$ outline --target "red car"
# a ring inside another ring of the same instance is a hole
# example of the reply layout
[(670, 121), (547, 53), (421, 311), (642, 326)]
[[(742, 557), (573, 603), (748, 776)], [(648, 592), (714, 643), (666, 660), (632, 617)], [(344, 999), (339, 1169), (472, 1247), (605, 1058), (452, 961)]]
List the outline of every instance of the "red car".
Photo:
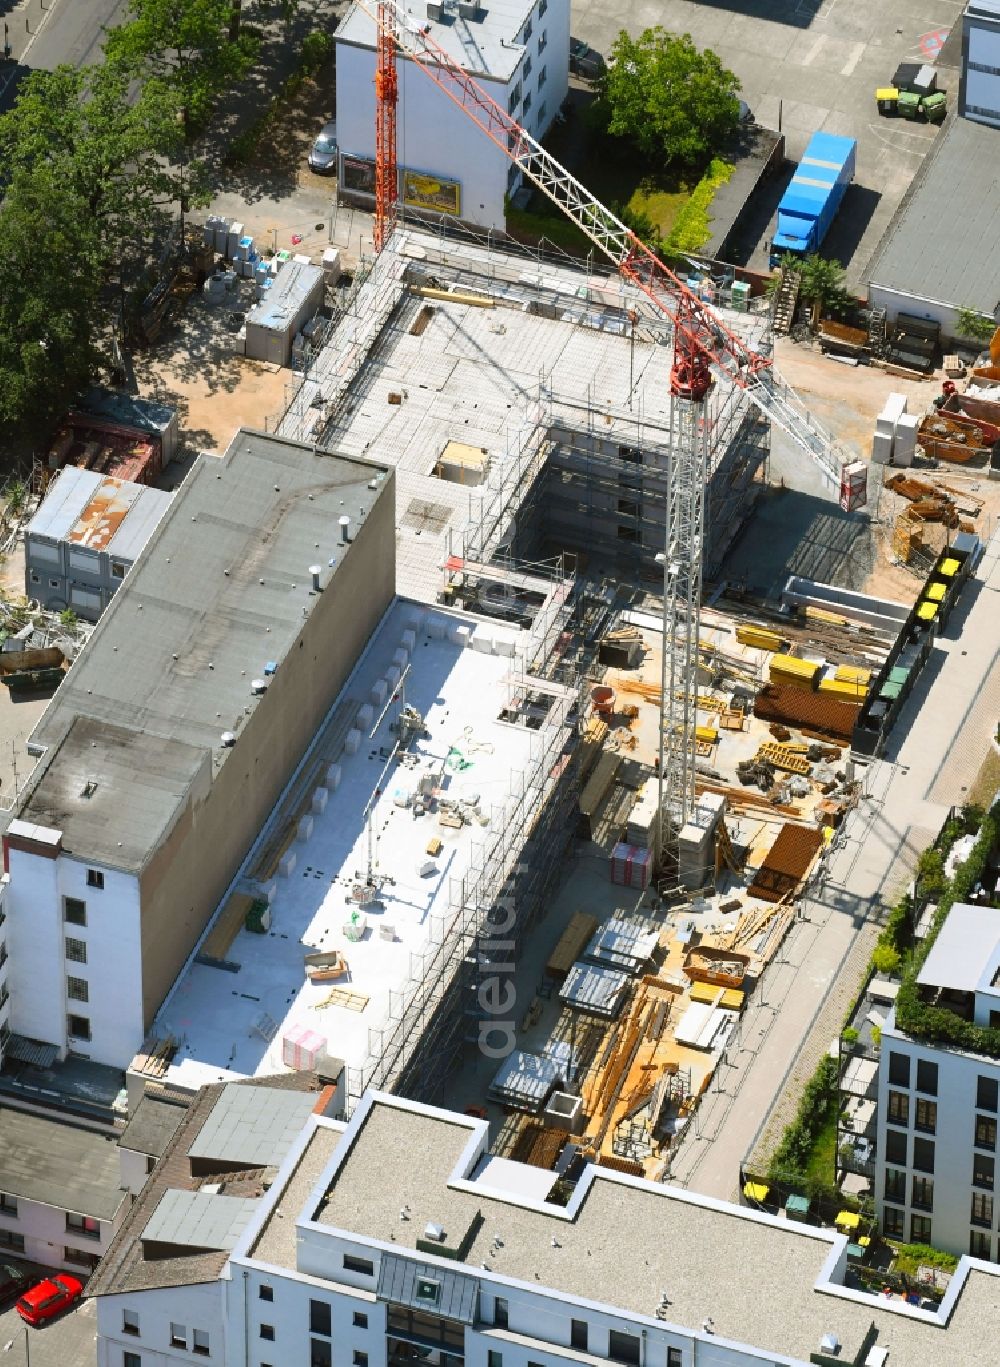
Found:
[(83, 1289), (81, 1281), (68, 1273), (58, 1273), (51, 1278), (41, 1281), (24, 1294), (16, 1303), (17, 1312), (28, 1325), (36, 1326), (53, 1318), (80, 1299)]

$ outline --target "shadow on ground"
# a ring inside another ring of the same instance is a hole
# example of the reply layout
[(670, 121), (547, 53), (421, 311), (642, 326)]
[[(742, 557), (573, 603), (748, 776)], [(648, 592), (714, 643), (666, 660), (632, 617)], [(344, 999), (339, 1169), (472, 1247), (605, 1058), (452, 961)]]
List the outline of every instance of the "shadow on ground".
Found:
[(846, 513), (828, 499), (788, 489), (768, 489), (762, 494), (752, 516), (727, 555), (718, 577), (757, 593), (776, 597), (790, 574), (857, 590), (862, 589), (870, 574), (874, 557), (874, 540), (868, 515), (861, 513)]

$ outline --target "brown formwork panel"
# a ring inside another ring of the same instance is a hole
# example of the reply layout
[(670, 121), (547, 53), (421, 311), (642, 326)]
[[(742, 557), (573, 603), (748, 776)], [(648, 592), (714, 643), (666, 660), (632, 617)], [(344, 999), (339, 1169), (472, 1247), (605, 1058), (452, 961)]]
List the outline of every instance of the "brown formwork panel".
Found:
[(780, 831), (748, 891), (752, 895), (768, 901), (777, 901), (795, 889), (805, 875), (823, 842), (821, 831), (794, 825), (786, 825)]
[(860, 704), (784, 685), (768, 684), (759, 691), (754, 703), (754, 715), (762, 720), (782, 722), (789, 726), (805, 727), (838, 740), (850, 741)]

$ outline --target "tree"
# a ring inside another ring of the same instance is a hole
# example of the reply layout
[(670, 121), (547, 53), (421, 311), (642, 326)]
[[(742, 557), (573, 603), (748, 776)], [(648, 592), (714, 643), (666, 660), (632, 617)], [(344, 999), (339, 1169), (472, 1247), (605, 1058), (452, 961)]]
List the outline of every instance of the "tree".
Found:
[(240, 30), (234, 21), (232, 0), (130, 0), (126, 23), (109, 31), (105, 43), (105, 58), (141, 80), (161, 82), (178, 96), (182, 127), (189, 137), (204, 127), (219, 96), (245, 78), (253, 67), (260, 47), (257, 38)]
[(960, 337), (979, 342), (988, 342), (992, 339), (997, 326), (991, 318), (975, 310), (961, 307), (957, 310), (956, 323), (956, 334)]
[(844, 271), (840, 262), (822, 257), (815, 253), (810, 253), (796, 262), (793, 268), (800, 274), (800, 292), (803, 299), (819, 312), (848, 302), (849, 296), (844, 286)]
[(632, 141), (644, 156), (689, 164), (707, 159), (738, 126), (740, 82), (711, 49), (698, 50), (688, 34), (674, 35), (657, 25), (633, 39), (623, 29), (613, 47), (611, 59), (603, 81), (603, 95), (609, 111), (608, 132)]
[(0, 240), (4, 242), (5, 280), (0, 295), (0, 424), (15, 429), (45, 429), (90, 378), (102, 359), (93, 339), (98, 308), (100, 252), (97, 233), (84, 201), (75, 196), (55, 169), (41, 164), (31, 170), (15, 170), (0, 208)]
[(71, 195), (83, 203), (98, 233), (106, 265), (119, 260), (123, 242), (151, 236), (162, 227), (169, 209), (184, 195), (200, 195), (202, 171), (198, 164), (179, 169), (170, 161), (183, 153), (183, 129), (179, 121), (180, 100), (163, 81), (149, 80), (136, 86), (129, 71), (110, 61), (94, 68), (59, 67), (54, 71), (34, 71), (24, 80), (15, 107), (0, 117), (0, 164), (29, 172), (44, 166), (56, 173)]

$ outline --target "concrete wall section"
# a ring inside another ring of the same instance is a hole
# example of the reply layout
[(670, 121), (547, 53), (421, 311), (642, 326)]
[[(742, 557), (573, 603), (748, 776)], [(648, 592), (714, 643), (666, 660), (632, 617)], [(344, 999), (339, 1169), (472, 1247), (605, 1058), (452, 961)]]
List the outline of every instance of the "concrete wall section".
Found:
[(944, 337), (955, 337), (958, 310), (953, 306), (939, 301), (928, 300), (883, 287), (873, 280), (868, 289), (870, 307), (881, 307), (886, 310), (888, 323), (893, 323), (901, 312), (939, 323)]
[[(271, 811), (291, 773), (337, 695), (395, 592), (394, 474), (390, 473), (370, 514), (358, 530), (331, 583), (313, 607), (297, 641), (292, 645), (207, 792), (191, 801), (171, 833), (141, 874), (143, 994), (143, 1020), (148, 1025), (202, 932), (207, 921)], [(126, 1067), (132, 1054), (118, 1062)]]
[[(127, 1353), (137, 1355), (143, 1367), (161, 1367), (181, 1363), (222, 1363), (243, 1361), (227, 1354), (224, 1316), (226, 1284), (221, 1280), (132, 1293), (105, 1295), (97, 1298), (97, 1367), (122, 1367)], [(208, 1352), (194, 1352), (194, 1330), (207, 1337)], [(126, 1319), (126, 1312), (136, 1317), (138, 1333), (125, 1332), (125, 1323), (136, 1324), (132, 1318)], [(278, 1356), (274, 1362), (297, 1360)]]
[[(123, 1220), (129, 1204), (124, 1192), (122, 1202), (114, 1220), (98, 1221), (99, 1234), (95, 1238), (66, 1228), (67, 1212), (62, 1208), (17, 1198), (17, 1216), (0, 1214), (0, 1231), (24, 1237), (23, 1250), (11, 1250), (15, 1256), (35, 1263), (45, 1268), (64, 1269), (84, 1278), (106, 1251)], [(0, 1251), (0, 1257), (9, 1251), (5, 1248)]]

